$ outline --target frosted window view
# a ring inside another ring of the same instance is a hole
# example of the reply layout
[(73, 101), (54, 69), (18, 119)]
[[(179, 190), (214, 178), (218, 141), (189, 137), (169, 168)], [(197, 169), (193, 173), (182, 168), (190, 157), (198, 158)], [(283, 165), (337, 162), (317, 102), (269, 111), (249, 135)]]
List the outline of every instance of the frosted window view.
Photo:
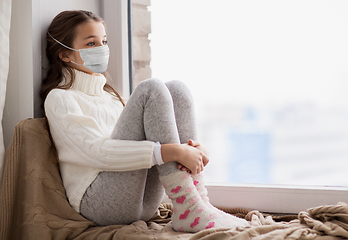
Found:
[(151, 62), (152, 76), (164, 80), (179, 79), (185, 82), (192, 91), (195, 101), (200, 142), (210, 150), (210, 162), (205, 171), (207, 181), (214, 182), (341, 186), (348, 186), (348, 1), (344, 0), (183, 0), (152, 0), (149, 9), (152, 18), (151, 49)]

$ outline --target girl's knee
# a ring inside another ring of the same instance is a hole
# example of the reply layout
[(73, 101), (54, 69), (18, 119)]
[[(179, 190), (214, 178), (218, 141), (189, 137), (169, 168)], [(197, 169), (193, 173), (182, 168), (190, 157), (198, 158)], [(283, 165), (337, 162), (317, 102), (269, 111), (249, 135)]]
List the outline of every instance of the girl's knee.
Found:
[(139, 83), (137, 87), (138, 88), (155, 89), (162, 89), (166, 86), (164, 84), (161, 80), (154, 78), (150, 78), (145, 80), (144, 80)]
[(161, 99), (171, 101), (171, 96), (169, 91), (165, 84), (160, 80), (155, 78), (149, 78), (151, 79), (147, 79), (139, 83), (134, 92), (138, 91), (141, 92), (147, 96), (152, 96), (153, 99), (160, 97)]
[(189, 103), (192, 103), (193, 101), (191, 93), (189, 89), (183, 82), (178, 80), (174, 80), (166, 82), (165, 83), (158, 79), (154, 78), (150, 78), (143, 81), (139, 83), (135, 91), (145, 91), (147, 96), (148, 95), (154, 94), (157, 96), (161, 96), (171, 101), (176, 99), (182, 101)]
[(158, 79), (154, 78), (151, 78), (144, 80), (138, 84), (138, 87), (142, 88), (144, 87), (146, 88), (159, 90), (160, 89), (167, 89), (171, 92), (190, 92), (187, 86), (181, 81), (177, 80), (173, 80), (166, 82), (165, 83)]
[(180, 89), (178, 90), (187, 89), (188, 91), (188, 88), (182, 81), (176, 80), (172, 80), (167, 82), (164, 84), (168, 87), (166, 88), (173, 89), (177, 89), (175, 90)]
[(164, 83), (170, 92), (174, 100), (176, 98), (189, 102), (191, 102), (193, 101), (191, 93), (189, 89), (182, 81), (177, 80), (174, 80)]

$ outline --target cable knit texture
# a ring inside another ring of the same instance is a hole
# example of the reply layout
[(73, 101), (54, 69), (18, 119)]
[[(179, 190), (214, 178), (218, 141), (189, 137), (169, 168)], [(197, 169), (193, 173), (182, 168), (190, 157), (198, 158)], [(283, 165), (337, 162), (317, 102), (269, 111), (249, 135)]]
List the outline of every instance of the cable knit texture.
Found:
[(71, 88), (67, 90), (59, 89), (53, 89), (48, 95), (45, 101), (45, 110), (54, 142), (58, 152), (60, 169), (65, 189), (70, 203), (75, 210), (79, 212), (80, 208), (80, 202), (86, 189), (101, 171), (129, 171), (151, 167), (154, 143), (147, 141), (133, 141), (117, 140), (111, 139), (111, 133), (123, 109), (121, 102), (114, 96), (103, 90), (106, 80), (103, 75), (91, 75), (75, 70), (76, 76), (75, 82)]

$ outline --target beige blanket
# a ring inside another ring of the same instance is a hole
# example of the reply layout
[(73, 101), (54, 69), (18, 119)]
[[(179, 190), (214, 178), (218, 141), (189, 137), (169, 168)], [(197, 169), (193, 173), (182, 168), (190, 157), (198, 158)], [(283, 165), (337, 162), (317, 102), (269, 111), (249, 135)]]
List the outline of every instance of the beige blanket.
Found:
[(16, 127), (12, 141), (6, 152), (2, 190), (0, 197), (0, 239), (23, 239), (27, 240), (48, 239), (191, 239), (322, 239), (337, 239), (348, 238), (348, 206), (344, 203), (340, 203), (334, 206), (323, 206), (310, 209), (306, 212), (302, 212), (295, 216), (273, 216), (245, 209), (222, 209), (225, 211), (240, 217), (244, 217), (251, 222), (252, 227), (233, 229), (209, 229), (195, 234), (179, 233), (172, 230), (170, 221), (172, 204), (161, 204), (157, 215), (149, 222), (140, 221), (124, 226), (116, 226), (98, 227), (92, 222), (85, 219), (69, 206), (59, 172), (56, 152), (51, 140), (46, 119), (29, 119), (19, 123)]

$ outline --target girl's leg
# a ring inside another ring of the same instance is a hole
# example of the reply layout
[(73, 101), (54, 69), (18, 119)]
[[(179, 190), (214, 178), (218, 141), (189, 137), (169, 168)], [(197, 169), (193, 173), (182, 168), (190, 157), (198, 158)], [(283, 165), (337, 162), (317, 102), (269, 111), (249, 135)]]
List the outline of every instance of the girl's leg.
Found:
[[(180, 140), (181, 143), (188, 143), (189, 140), (197, 140), (197, 134), (195, 114), (194, 107), (194, 102), (190, 90), (186, 86), (186, 85), (179, 81), (171, 81), (165, 83), (171, 94), (173, 101), (174, 105), (174, 109), (177, 126)], [(191, 175), (195, 185), (203, 200), (207, 205), (211, 206), (208, 196), (207, 190), (204, 184), (204, 176), (202, 172), (196, 175)]]
[[(156, 212), (164, 194), (164, 190), (159, 180), (158, 168), (154, 167), (150, 169), (143, 169), (134, 171), (120, 172), (103, 172), (98, 175), (96, 179), (87, 190), (81, 202), (81, 214), (99, 225), (123, 224), (127, 224), (141, 219), (146, 221), (150, 219)], [(112, 138), (124, 140), (137, 140), (135, 141), (147, 140), (164, 143), (179, 143), (179, 138), (176, 125), (173, 107), (173, 102), (170, 93), (164, 84), (157, 80), (151, 79), (142, 82), (135, 90), (124, 109), (118, 121), (112, 134)], [(176, 170), (176, 163), (170, 163), (166, 169), (171, 169)]]
[(129, 224), (140, 219), (142, 214), (143, 208), (142, 201), (148, 169), (141, 169), (141, 170), (122, 172), (100, 172), (96, 179), (91, 184), (87, 189), (81, 201), (80, 210), (81, 215), (97, 224), (102, 226), (120, 224)]
[[(203, 179), (203, 175), (192, 175), (178, 170), (174, 170), (168, 173), (166, 164), (158, 166), (161, 181), (166, 190), (167, 195), (172, 199), (173, 207), (172, 225), (174, 230), (186, 232), (195, 232), (213, 227), (218, 228), (224, 227), (229, 228), (240, 226), (245, 226), (249, 225), (247, 221), (222, 212), (211, 205), (209, 201)], [(165, 84), (173, 97), (174, 107), (177, 126), (181, 143), (187, 143), (189, 139), (193, 140), (197, 140), (193, 103), (190, 92), (184, 84), (178, 81), (172, 81)]]
[(180, 81), (175, 80), (171, 81), (165, 83), (172, 97), (173, 101), (175, 116), (177, 127), (178, 132), (180, 140), (180, 143), (188, 143), (188, 140), (197, 140), (197, 134), (196, 123), (193, 98), (190, 91), (185, 84)]
[[(193, 105), (193, 100), (190, 92), (186, 86), (182, 82), (178, 81), (172, 81), (164, 83), (170, 92), (174, 108), (175, 119), (176, 123), (176, 128), (180, 139), (180, 143), (187, 143), (189, 139), (196, 139), (195, 116)], [(152, 197), (156, 192), (163, 191), (163, 188), (159, 180), (159, 173), (156, 168), (153, 167), (148, 174), (148, 178), (146, 182), (146, 187), (144, 195), (144, 203), (153, 201)], [(161, 167), (162, 174), (164, 173), (168, 174), (172, 172), (178, 172), (177, 163), (168, 163)], [(157, 188), (160, 184), (160, 189)]]

